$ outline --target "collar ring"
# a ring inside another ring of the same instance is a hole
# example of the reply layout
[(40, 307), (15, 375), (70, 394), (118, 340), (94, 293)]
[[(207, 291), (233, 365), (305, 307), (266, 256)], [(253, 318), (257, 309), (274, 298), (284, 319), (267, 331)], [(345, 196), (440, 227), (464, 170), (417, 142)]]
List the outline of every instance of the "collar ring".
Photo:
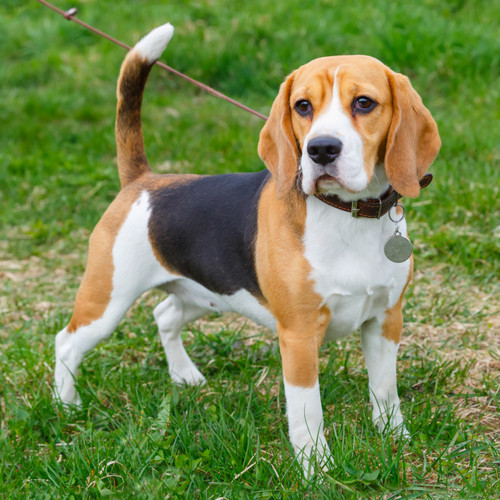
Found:
[(393, 205), (393, 206), (397, 208), (398, 206), (401, 207), (402, 211), (401, 217), (399, 219), (395, 220), (393, 219), (391, 215), (391, 211), (389, 210), (388, 214), (389, 218), (392, 222), (397, 224), (402, 221), (405, 217), (405, 209), (403, 205), (401, 203), (397, 202)]

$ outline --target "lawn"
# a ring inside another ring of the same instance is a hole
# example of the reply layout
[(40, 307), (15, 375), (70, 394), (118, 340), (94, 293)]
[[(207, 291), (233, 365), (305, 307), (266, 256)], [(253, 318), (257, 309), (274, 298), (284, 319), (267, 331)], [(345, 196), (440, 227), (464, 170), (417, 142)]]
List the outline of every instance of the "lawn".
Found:
[[(321, 385), (326, 435), (334, 456), (329, 473), (308, 483), (302, 481), (288, 441), (279, 351), (275, 335), (236, 316), (210, 317), (190, 325), (184, 333), (188, 350), (209, 381), (204, 388), (178, 388), (171, 383), (151, 310), (163, 297), (160, 292), (148, 292), (137, 302), (110, 340), (87, 355), (78, 384), (84, 406), (68, 414), (52, 402), (53, 336), (66, 324), (85, 263), (88, 237), (97, 220), (119, 189), (114, 142), (115, 85), (124, 50), (66, 20), (34, 1), (3, 0), (0, 8), (0, 318), (0, 498), (94, 498), (99, 496), (158, 498), (500, 498), (499, 463), (499, 296), (500, 76), (500, 4), (484, 0), (360, 1), (261, 0), (242, 3), (227, 0), (112, 2), (85, 0), (58, 4), (59, 8), (79, 7), (79, 18), (131, 45), (156, 25), (171, 21), (177, 31), (162, 60), (267, 115), (283, 78), (297, 66), (322, 55), (365, 53), (408, 75), (439, 124), (443, 147), (432, 169), (434, 181), (419, 199), (405, 202), (415, 252), (416, 274), (406, 297), (404, 338), (398, 364), (400, 396), (412, 441), (404, 444), (379, 435), (370, 421), (367, 380), (358, 336), (325, 345), (321, 353)], [(155, 171), (209, 173), (258, 170), (263, 167), (256, 152), (261, 120), (209, 95), (156, 67), (146, 87), (143, 125), (148, 156)]]

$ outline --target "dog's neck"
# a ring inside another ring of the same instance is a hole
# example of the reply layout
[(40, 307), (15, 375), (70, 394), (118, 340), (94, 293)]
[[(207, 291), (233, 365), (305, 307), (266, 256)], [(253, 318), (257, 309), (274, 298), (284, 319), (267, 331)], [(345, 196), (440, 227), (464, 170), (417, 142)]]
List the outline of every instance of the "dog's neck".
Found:
[[(343, 211), (348, 212), (355, 218), (364, 218), (379, 219), (389, 211), (395, 205), (402, 196), (391, 187), (388, 181), (383, 165), (376, 165), (372, 178), (366, 189), (357, 193), (351, 193), (339, 188), (338, 195), (336, 192), (312, 195), (326, 204)], [(420, 187), (424, 188), (428, 186), (432, 180), (432, 175), (428, 173), (420, 180)], [(297, 182), (300, 186), (300, 171)]]

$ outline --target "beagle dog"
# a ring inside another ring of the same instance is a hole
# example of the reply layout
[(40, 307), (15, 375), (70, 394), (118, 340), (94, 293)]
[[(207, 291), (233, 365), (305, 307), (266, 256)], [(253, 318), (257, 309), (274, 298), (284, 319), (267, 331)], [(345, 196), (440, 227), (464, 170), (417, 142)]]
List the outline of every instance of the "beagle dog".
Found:
[[(381, 429), (406, 434), (396, 386), (396, 361), (402, 326), (402, 296), (412, 275), (412, 259), (393, 263), (384, 255), (384, 244), (395, 230), (397, 196), (418, 197), (422, 178), (441, 147), (436, 123), (407, 78), (369, 56), (339, 56), (316, 59), (294, 71), (282, 84), (260, 136), (258, 151), (267, 169), (260, 172), (210, 176), (153, 174), (146, 158), (141, 127), (141, 101), (150, 68), (160, 56), (174, 32), (169, 23), (152, 31), (126, 55), (118, 81), (116, 131), (118, 164), (121, 190), (93, 231), (90, 241), (88, 262), (68, 326), (56, 335), (55, 396), (65, 404), (80, 404), (75, 387), (76, 372), (86, 352), (111, 335), (128, 309), (143, 292), (156, 287), (168, 292), (168, 297), (153, 310), (173, 382), (184, 384), (203, 384), (206, 380), (186, 353), (180, 336), (184, 325), (212, 312), (235, 311), (278, 332), (291, 443), (307, 475), (316, 461), (323, 467), (330, 457), (324, 434), (318, 375), (318, 351), (325, 340), (337, 339), (359, 329), (367, 368), (374, 423)], [(398, 229), (406, 235), (406, 221), (400, 220)], [(381, 202), (392, 192), (390, 203)]]

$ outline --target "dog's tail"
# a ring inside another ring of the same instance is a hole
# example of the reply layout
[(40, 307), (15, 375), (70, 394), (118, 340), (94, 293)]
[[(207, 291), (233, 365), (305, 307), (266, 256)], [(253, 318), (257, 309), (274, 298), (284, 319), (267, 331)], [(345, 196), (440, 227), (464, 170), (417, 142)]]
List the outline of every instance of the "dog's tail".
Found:
[(172, 25), (166, 24), (153, 30), (141, 40), (136, 45), (127, 55), (122, 65), (117, 86), (117, 111), (115, 129), (119, 175), (122, 188), (145, 173), (151, 171), (145, 152), (141, 123), (141, 110), (142, 98), (146, 82), (151, 68), (161, 55), (173, 35), (174, 29)]

